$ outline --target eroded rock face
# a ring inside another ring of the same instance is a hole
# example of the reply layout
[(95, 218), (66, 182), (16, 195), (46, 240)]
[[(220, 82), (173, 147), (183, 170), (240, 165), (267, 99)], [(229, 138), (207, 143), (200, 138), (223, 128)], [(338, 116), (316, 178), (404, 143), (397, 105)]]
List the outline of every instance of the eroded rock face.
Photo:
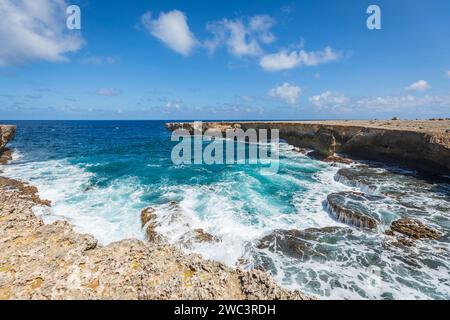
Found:
[(397, 234), (402, 235), (414, 240), (427, 239), (432, 239), (437, 240), (441, 235), (435, 230), (426, 226), (421, 222), (414, 219), (404, 218), (393, 222), (390, 227), (390, 229), (386, 231), (386, 234), (391, 235), (395, 235)]
[[(395, 124), (383, 121), (334, 121), (248, 122), (215, 122), (203, 123), (203, 130), (212, 129), (222, 130), (239, 126), (244, 130), (251, 129), (278, 129), (281, 138), (296, 147), (313, 149), (324, 157), (332, 156), (336, 153), (343, 153), (356, 158), (392, 162), (435, 174), (442, 175), (450, 175), (450, 134), (442, 128), (449, 125), (450, 121), (446, 120), (439, 124), (432, 121), (421, 121), (419, 127), (419, 122), (409, 121), (395, 121)], [(167, 123), (167, 128), (172, 131), (181, 128), (192, 131), (192, 123)]]
[(156, 218), (156, 212), (154, 208), (150, 207), (146, 208), (141, 211), (141, 222), (143, 228), (149, 221), (157, 219)]
[(0, 183), (0, 299), (239, 299), (309, 299), (297, 291), (291, 292), (278, 287), (268, 275), (259, 271), (246, 272), (229, 268), (220, 263), (204, 260), (198, 255), (186, 255), (173, 246), (159, 243), (147, 243), (137, 240), (123, 240), (104, 247), (98, 246), (94, 237), (76, 233), (68, 222), (60, 221), (50, 224), (45, 224), (33, 214), (32, 207), (36, 205), (33, 195), (20, 190), (20, 183), (8, 182), (7, 187)]
[(368, 203), (378, 201), (384, 199), (383, 197), (354, 192), (342, 192), (338, 193), (334, 193), (327, 196), (327, 205), (330, 212), (338, 221), (360, 228), (376, 229), (379, 222), (378, 216), (373, 213)]
[(201, 242), (217, 242), (221, 241), (217, 237), (210, 234), (206, 232), (202, 229), (196, 229), (194, 230), (195, 234), (195, 240)]
[(14, 139), (16, 131), (16, 126), (10, 125), (0, 125), (0, 154), (6, 146), (8, 142)]

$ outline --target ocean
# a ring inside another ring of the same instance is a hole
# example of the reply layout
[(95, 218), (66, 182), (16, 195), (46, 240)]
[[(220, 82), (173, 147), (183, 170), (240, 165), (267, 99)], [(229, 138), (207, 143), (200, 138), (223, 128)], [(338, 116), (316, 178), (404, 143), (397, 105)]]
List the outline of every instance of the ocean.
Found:
[[(372, 179), (373, 185), (352, 185), (336, 178), (338, 171), (348, 165), (332, 165), (309, 158), (285, 143), (281, 143), (279, 153), (279, 173), (267, 176), (262, 165), (174, 165), (171, 160), (171, 151), (175, 144), (162, 121), (14, 121), (9, 123), (17, 125), (17, 138), (8, 146), (14, 150), (14, 160), (4, 167), (2, 175), (26, 181), (38, 187), (41, 198), (52, 200), (52, 208), (35, 207), (35, 212), (47, 223), (61, 219), (69, 221), (77, 231), (94, 235), (102, 245), (128, 238), (146, 239), (140, 221), (140, 211), (149, 206), (156, 209), (158, 224), (157, 230), (170, 242), (186, 251), (233, 266), (239, 265), (244, 268), (260, 267), (269, 272), (280, 285), (325, 299), (450, 299), (450, 187), (448, 183), (426, 180), (402, 169), (385, 167), (375, 169), (378, 175)], [(381, 197), (365, 206), (379, 217), (380, 224), (375, 231), (360, 230), (337, 221), (327, 209), (326, 201), (328, 194), (347, 191), (364, 191)], [(407, 248), (393, 244), (384, 233), (392, 221), (405, 216), (412, 216), (440, 231), (445, 236), (438, 241), (419, 241), (415, 246)], [(219, 239), (212, 242), (192, 242), (189, 234), (199, 228)], [(308, 230), (298, 238), (283, 235), (302, 230)], [(261, 245), (261, 239), (265, 239), (267, 245)]]

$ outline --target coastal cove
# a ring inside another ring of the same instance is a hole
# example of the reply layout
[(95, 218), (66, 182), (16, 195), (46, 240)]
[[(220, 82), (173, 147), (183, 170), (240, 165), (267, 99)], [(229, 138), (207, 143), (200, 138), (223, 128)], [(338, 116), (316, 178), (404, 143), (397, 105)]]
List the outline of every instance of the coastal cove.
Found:
[[(13, 152), (1, 170), (0, 194), (2, 198), (0, 228), (7, 231), (0, 241), (2, 247), (0, 292), (2, 298), (83, 298), (204, 299), (215, 298), (274, 299), (303, 299), (307, 296), (322, 298), (429, 298), (446, 299), (450, 298), (449, 267), (449, 209), (450, 188), (445, 176), (448, 168), (448, 121), (434, 121), (433, 131), (422, 122), (419, 130), (388, 127), (411, 124), (402, 122), (386, 124), (321, 123), (309, 124), (306, 132), (293, 122), (280, 129), (280, 136), (287, 141), (280, 146), (280, 173), (271, 178), (262, 175), (258, 166), (199, 165), (195, 166), (174, 165), (170, 161), (170, 130), (180, 127), (189, 128), (189, 124), (151, 121), (27, 121), (13, 122), (17, 127), (16, 139), (7, 145)], [(35, 270), (19, 267), (14, 252), (23, 249), (31, 259), (19, 264), (43, 264), (49, 269)], [(217, 123), (206, 125), (233, 128), (264, 127), (265, 123)], [(404, 146), (406, 151), (395, 150), (393, 157), (371, 155), (378, 153), (377, 141), (385, 141), (384, 150)], [(410, 166), (416, 158), (408, 159), (411, 146), (417, 142), (427, 155), (418, 154), (424, 161)], [(47, 264), (37, 258), (35, 252), (42, 250), (55, 261)], [(402, 143), (402, 137), (413, 137), (414, 143)], [(411, 169), (434, 168), (419, 174)], [(371, 144), (374, 149), (367, 153), (364, 144)], [(297, 132), (294, 137), (286, 136), (286, 132)], [(362, 147), (366, 157), (355, 151)], [(36, 186), (36, 190), (16, 180)], [(437, 172), (445, 175), (436, 180)], [(121, 271), (118, 279), (114, 268)], [(57, 249), (56, 243), (65, 244)]]

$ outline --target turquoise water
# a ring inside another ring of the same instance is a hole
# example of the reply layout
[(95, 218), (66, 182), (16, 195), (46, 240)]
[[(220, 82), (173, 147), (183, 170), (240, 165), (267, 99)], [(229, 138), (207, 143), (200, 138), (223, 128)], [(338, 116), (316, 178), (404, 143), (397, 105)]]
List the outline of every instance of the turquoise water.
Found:
[[(382, 232), (368, 233), (353, 229), (351, 235), (344, 233), (309, 241), (316, 253), (308, 259), (299, 259), (282, 252), (257, 249), (258, 240), (276, 230), (300, 230), (333, 226), (346, 227), (331, 216), (324, 207), (326, 196), (333, 192), (358, 190), (334, 180), (340, 166), (332, 166), (306, 157), (285, 143), (280, 146), (280, 172), (271, 176), (263, 174), (264, 167), (252, 165), (174, 165), (170, 159), (171, 151), (175, 143), (170, 141), (171, 133), (166, 130), (162, 121), (19, 121), (16, 140), (10, 146), (15, 150), (14, 161), (3, 169), (5, 175), (29, 181), (38, 187), (42, 198), (51, 199), (53, 208), (36, 208), (35, 212), (48, 223), (61, 218), (70, 221), (78, 231), (94, 234), (103, 245), (126, 238), (144, 239), (139, 216), (142, 209), (150, 205), (157, 210), (160, 233), (187, 252), (195, 252), (233, 266), (239, 263), (244, 267), (264, 266), (281, 285), (324, 298), (450, 298), (449, 247), (447, 242), (425, 242), (405, 253), (403, 249), (387, 246)], [(444, 191), (444, 197), (428, 197), (427, 193), (419, 193), (412, 201), (435, 203), (444, 209), (426, 208), (436, 213), (434, 222), (445, 230), (449, 231), (448, 196)], [(213, 243), (197, 243), (189, 240), (193, 230), (201, 228), (221, 240)], [(374, 209), (399, 218), (403, 209), (386, 201)]]

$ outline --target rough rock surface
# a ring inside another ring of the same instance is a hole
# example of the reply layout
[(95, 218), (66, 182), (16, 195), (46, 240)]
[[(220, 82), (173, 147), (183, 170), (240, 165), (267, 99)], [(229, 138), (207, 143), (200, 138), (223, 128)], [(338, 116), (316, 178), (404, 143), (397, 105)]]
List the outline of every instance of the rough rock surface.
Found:
[(32, 187), (10, 179), (2, 179), (0, 185), (0, 299), (308, 299), (301, 294), (279, 288), (268, 275), (260, 271), (252, 271), (248, 272), (229, 268), (220, 263), (205, 260), (197, 255), (186, 255), (173, 246), (157, 243), (147, 243), (137, 240), (123, 240), (104, 247), (99, 246), (93, 236), (76, 233), (68, 222), (60, 221), (50, 224), (45, 224), (33, 214), (32, 207), (46, 202), (38, 198)]
[(13, 139), (14, 139), (16, 131), (16, 126), (12, 125), (0, 125), (0, 156), (5, 146), (6, 148), (7, 143)]
[[(274, 122), (213, 122), (203, 123), (203, 131), (210, 129), (217, 129), (221, 131), (238, 128), (245, 130), (250, 129), (279, 129), (280, 138), (284, 139), (290, 144), (300, 148), (310, 148), (316, 150), (321, 156), (326, 157), (332, 156), (336, 153), (343, 153), (356, 158), (392, 162), (430, 173), (442, 175), (450, 175), (450, 120), (432, 121), (318, 121)], [(181, 128), (192, 131), (192, 123), (167, 123), (166, 127), (172, 131)]]
[(383, 199), (383, 197), (354, 192), (340, 192), (338, 193), (333, 193), (327, 196), (327, 205), (331, 213), (335, 216), (337, 220), (356, 227), (363, 228), (374, 229), (377, 227), (379, 222), (376, 215), (375, 215), (367, 204), (371, 202)]
[(353, 232), (350, 228), (334, 227), (327, 227), (323, 228), (313, 228), (302, 230), (276, 230), (259, 240), (257, 248), (264, 251), (266, 249), (272, 252), (279, 252), (283, 254), (302, 261), (306, 261), (312, 258), (321, 259), (326, 259), (330, 253), (327, 250), (326, 246), (321, 246), (317, 244), (323, 243), (329, 245), (333, 245), (336, 241), (344, 236), (349, 237)]
[(403, 218), (393, 222), (390, 227), (391, 228), (385, 232), (389, 235), (394, 235), (399, 234), (415, 240), (424, 239), (438, 239), (440, 235), (437, 231), (424, 225), (423, 223), (417, 220), (407, 218)]

